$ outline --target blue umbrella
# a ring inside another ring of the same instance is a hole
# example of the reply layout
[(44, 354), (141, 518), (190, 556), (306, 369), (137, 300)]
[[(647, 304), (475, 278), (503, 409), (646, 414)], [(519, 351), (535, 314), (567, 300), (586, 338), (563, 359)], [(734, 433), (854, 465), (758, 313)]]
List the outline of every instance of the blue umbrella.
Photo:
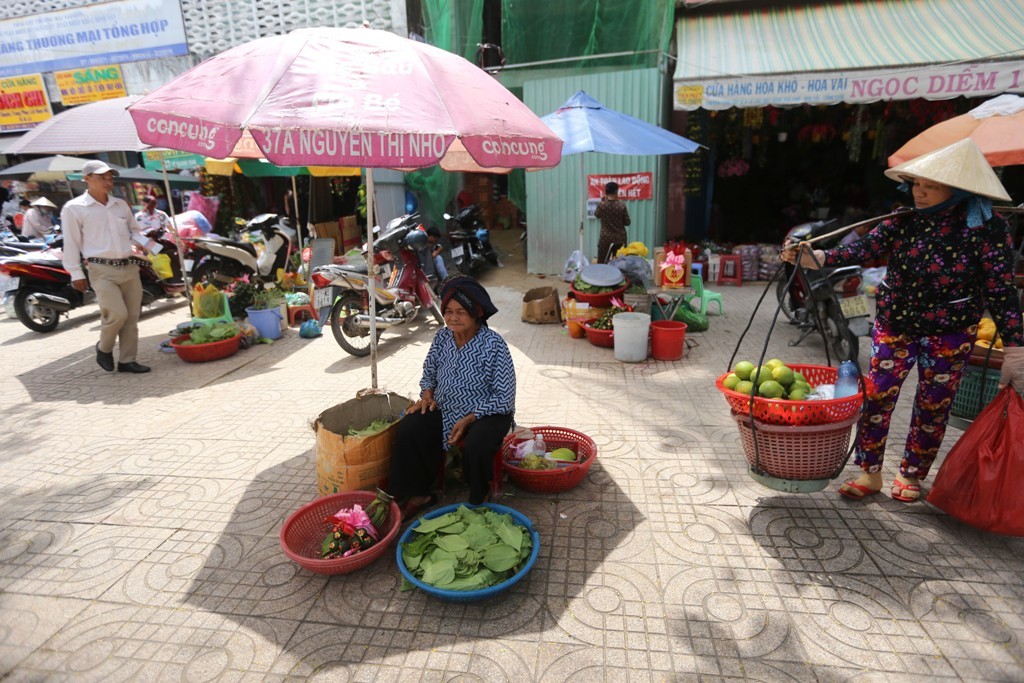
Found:
[[(563, 156), (586, 152), (598, 152), (623, 155), (663, 155), (694, 152), (702, 145), (642, 120), (605, 107), (598, 101), (581, 90), (571, 97), (557, 111), (542, 117), (542, 121), (564, 142), (562, 152)], [(583, 254), (583, 235), (587, 195), (584, 189), (580, 225), (580, 253)], [(583, 158), (582, 153), (580, 159), (581, 177), (583, 174)]]

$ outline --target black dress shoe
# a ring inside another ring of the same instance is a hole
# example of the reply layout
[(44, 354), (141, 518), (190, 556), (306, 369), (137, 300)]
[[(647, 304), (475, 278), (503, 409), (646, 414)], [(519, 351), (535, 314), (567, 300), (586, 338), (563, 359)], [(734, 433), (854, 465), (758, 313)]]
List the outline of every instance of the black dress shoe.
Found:
[(151, 368), (147, 366), (145, 366), (133, 361), (134, 362), (120, 363), (118, 365), (118, 372), (139, 373), (146, 373), (150, 372)]
[(113, 371), (115, 366), (112, 352), (101, 352), (97, 341), (96, 348), (96, 360), (99, 366), (104, 370), (108, 372)]

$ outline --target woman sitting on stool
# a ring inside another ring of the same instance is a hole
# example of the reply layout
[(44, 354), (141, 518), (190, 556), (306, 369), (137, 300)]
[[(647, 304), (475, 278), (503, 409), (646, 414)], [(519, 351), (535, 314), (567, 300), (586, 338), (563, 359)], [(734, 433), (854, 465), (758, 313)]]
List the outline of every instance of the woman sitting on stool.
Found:
[(411, 405), (399, 424), (393, 449), (390, 476), (390, 493), (403, 504), (403, 518), (408, 518), (438, 501), (431, 491), (448, 447), (461, 443), (462, 469), (470, 488), (469, 504), (477, 505), (485, 501), (493, 474), (493, 457), (511, 427), (514, 412), (516, 377), (510, 353), (502, 336), (489, 328), (486, 322), (497, 311), (485, 289), (471, 277), (456, 277), (444, 283), (441, 292), (441, 306), (446, 326), (437, 332), (424, 363), (420, 399)]

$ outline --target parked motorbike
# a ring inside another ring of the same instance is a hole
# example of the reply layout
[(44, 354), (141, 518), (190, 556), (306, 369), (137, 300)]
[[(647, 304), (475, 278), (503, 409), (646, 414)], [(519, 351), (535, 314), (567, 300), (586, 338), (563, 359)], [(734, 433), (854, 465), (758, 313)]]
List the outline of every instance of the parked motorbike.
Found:
[[(375, 320), (378, 341), (383, 330), (405, 325), (415, 319), (421, 309), (428, 310), (439, 325), (444, 324), (439, 302), (433, 290), (431, 279), (422, 268), (421, 255), (428, 248), (427, 236), (414, 213), (392, 220), (374, 243), (373, 261), (378, 266), (393, 265), (389, 278), (375, 281), (372, 289), (375, 300), (376, 313)], [(370, 277), (365, 259), (358, 263), (325, 265), (315, 268), (310, 276), (315, 286), (313, 304), (323, 324), (329, 318), (335, 340), (348, 354), (363, 357), (370, 353), (369, 281)]]
[[(61, 314), (66, 314), (71, 310), (95, 302), (95, 295), (90, 288), (81, 293), (73, 287), (70, 273), (64, 269), (60, 247), (63, 243), (58, 241), (56, 248), (34, 253), (27, 253), (0, 260), (0, 290), (6, 298), (13, 297), (13, 306), (15, 314), (24, 325), (35, 332), (46, 333), (53, 331), (58, 326)], [(184, 292), (184, 283), (173, 279), (161, 280), (147, 259), (139, 256), (140, 274), (143, 290), (143, 305), (148, 305), (160, 298), (171, 298)], [(162, 242), (164, 249), (174, 248), (171, 244)]]
[[(850, 266), (812, 270), (801, 268), (795, 278), (790, 281), (795, 266), (786, 263), (786, 278), (777, 284), (776, 294), (783, 313), (798, 326), (801, 333), (798, 339), (789, 344), (794, 347), (815, 331), (822, 331), (832, 353), (840, 360), (857, 360), (859, 352), (859, 337), (869, 335), (871, 330), (870, 309), (865, 295), (858, 292), (863, 278), (861, 266)], [(831, 231), (836, 227), (834, 220), (805, 223), (791, 229), (785, 239), (785, 244), (800, 242)]]
[(285, 267), (292, 247), (292, 243), (297, 233), (291, 226), (287, 217), (269, 213), (256, 216), (244, 224), (248, 231), (261, 233), (265, 246), (263, 253), (259, 254), (254, 244), (244, 241), (228, 239), (214, 234), (190, 238), (192, 266), (189, 279), (197, 283), (209, 282), (219, 286), (226, 285), (245, 275), (258, 282), (273, 282), (276, 278), (277, 269)]
[(451, 259), (461, 273), (475, 276), (487, 263), (497, 266), (501, 265), (498, 255), (491, 244), (488, 230), (483, 220), (479, 206), (474, 204), (464, 207), (455, 216), (445, 213), (444, 217), (448, 223), (447, 230), (451, 248)]

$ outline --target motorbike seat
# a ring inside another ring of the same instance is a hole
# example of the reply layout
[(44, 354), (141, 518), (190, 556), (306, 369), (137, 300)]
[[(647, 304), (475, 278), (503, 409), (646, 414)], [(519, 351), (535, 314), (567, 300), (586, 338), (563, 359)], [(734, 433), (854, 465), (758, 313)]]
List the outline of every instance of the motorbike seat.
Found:
[(351, 263), (341, 264), (333, 264), (316, 267), (315, 271), (331, 278), (342, 272), (346, 272), (367, 275), (368, 273), (368, 268), (365, 260), (359, 260)]
[(827, 277), (832, 280), (839, 279), (843, 279), (847, 277), (861, 272), (861, 267), (856, 265), (844, 266), (836, 268), (827, 274)]
[(255, 246), (249, 242), (231, 240), (224, 238), (205, 236), (207, 237), (198, 237), (192, 238), (193, 242), (198, 245), (205, 243), (211, 244), (228, 245), (242, 249), (254, 257), (258, 256)]

